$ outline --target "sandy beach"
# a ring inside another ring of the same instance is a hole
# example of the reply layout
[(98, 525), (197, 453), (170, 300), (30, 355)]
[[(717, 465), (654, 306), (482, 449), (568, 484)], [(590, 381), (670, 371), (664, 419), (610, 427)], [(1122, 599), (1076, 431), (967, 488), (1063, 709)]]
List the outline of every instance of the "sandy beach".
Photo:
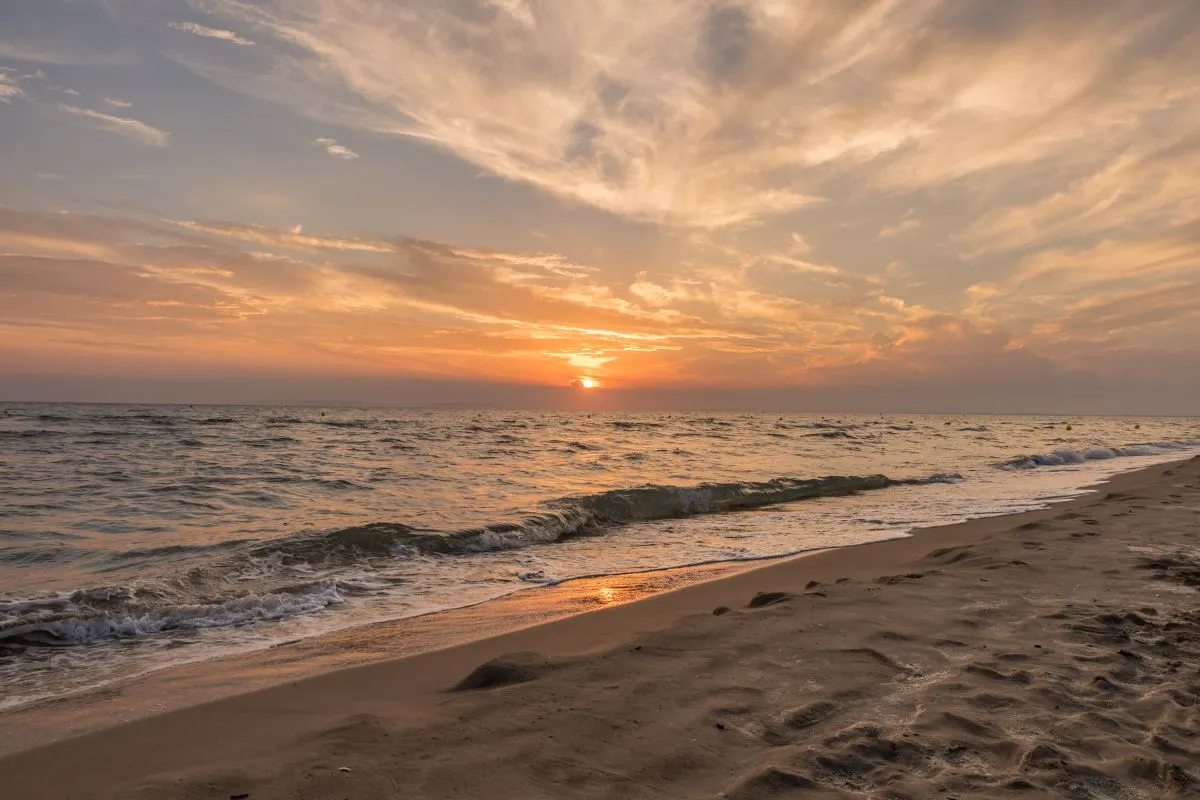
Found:
[[(160, 714), (147, 713), (179, 683), (172, 671), (0, 718), (10, 752), (0, 760), (4, 797), (19, 800), (74, 798), (654, 798), (1195, 797), (1200, 788), (1195, 735), (1200, 726), (1200, 623), (1195, 615), (1200, 572), (1200, 458), (1121, 475), (1094, 493), (1043, 511), (921, 531), (914, 536), (780, 561), (642, 599), (410, 657), (385, 658), (388, 626), (360, 629), (336, 642), (298, 643), (326, 656), (333, 671), (297, 680), (271, 672), (270, 655), (241, 660), (244, 693), (198, 702)], [(45, 744), (55, 732), (30, 723), (40, 712), (48, 719), (89, 718), (90, 732)], [(376, 661), (355, 666), (354, 639), (374, 645)], [(237, 669), (235, 660), (188, 666), (192, 671)], [(480, 631), (487, 631), (486, 606), (472, 613)]]

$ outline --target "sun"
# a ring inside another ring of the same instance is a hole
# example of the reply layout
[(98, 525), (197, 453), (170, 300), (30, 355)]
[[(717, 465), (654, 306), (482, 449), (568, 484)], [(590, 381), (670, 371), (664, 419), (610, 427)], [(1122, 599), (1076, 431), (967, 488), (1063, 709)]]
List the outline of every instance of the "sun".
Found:
[(579, 385), (584, 389), (591, 389), (596, 388), (599, 384), (595, 379), (587, 377), (583, 377), (579, 379)]

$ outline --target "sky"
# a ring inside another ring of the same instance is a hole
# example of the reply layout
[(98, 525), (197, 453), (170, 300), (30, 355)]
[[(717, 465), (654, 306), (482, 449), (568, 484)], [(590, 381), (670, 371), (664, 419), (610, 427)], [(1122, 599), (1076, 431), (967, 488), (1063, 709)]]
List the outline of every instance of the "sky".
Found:
[(540, 407), (1200, 414), (1200, 4), (1186, 0), (405, 0), (8, 0), (0, 4), (0, 399), (207, 402), (340, 402)]

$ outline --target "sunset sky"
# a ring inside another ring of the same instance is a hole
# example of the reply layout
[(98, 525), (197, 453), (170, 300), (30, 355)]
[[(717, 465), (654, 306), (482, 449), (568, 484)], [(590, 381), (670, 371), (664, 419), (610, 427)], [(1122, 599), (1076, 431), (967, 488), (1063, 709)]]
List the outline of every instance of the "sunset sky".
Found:
[(243, 401), (467, 402), (570, 407), (587, 377), (610, 405), (828, 410), (1123, 411), (1200, 412), (1200, 11), (1196, 0), (821, 0), (391, 0), (7, 0), (0, 4), (0, 399)]

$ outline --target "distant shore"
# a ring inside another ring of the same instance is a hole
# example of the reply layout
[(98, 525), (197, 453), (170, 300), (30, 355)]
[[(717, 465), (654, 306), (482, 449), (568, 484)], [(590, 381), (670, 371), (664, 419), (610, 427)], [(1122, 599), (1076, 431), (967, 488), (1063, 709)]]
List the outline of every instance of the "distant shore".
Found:
[[(1200, 627), (1194, 620), (1200, 569), (1200, 458), (1120, 474), (1095, 492), (1045, 510), (919, 531), (913, 536), (755, 565), (709, 566), (685, 575), (655, 573), (564, 585), (542, 619), (562, 613), (564, 592), (586, 613), (408, 657), (386, 658), (437, 644), (435, 620), (372, 625), (239, 657), (199, 663), (0, 716), (9, 754), (0, 759), (8, 797), (284, 798), (305, 797), (733, 797), (995, 796), (1188, 796), (1197, 789)], [(534, 605), (550, 593), (531, 593), (452, 614), (482, 635), (540, 619)], [(622, 592), (656, 594), (621, 605)]]

